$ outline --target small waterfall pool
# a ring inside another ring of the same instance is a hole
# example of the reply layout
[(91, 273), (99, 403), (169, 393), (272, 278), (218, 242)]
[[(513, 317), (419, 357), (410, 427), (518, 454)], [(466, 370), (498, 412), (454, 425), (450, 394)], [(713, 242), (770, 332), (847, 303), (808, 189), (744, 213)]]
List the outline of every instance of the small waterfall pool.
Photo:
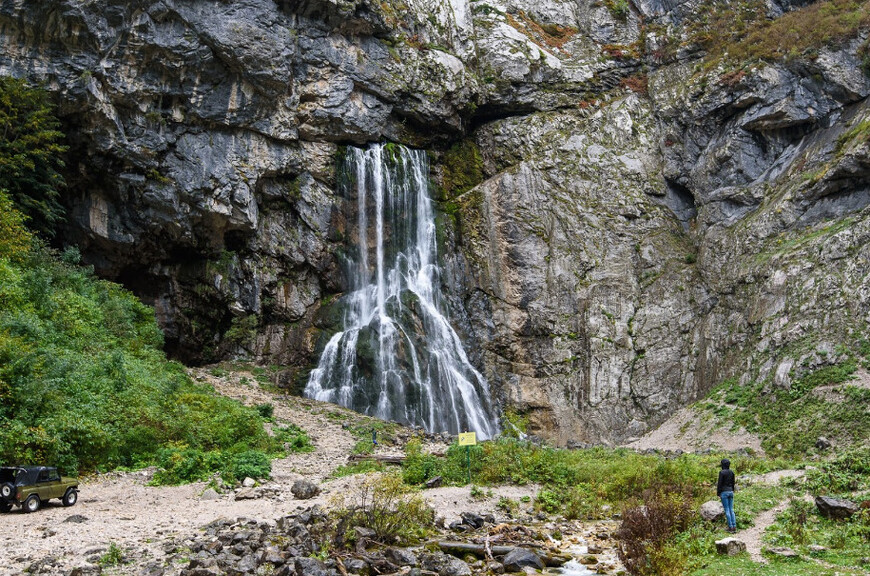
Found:
[(436, 432), (476, 432), (480, 439), (492, 438), (499, 430), (486, 379), (470, 362), (459, 337), (447, 318), (441, 289), (436, 240), (435, 218), (429, 191), (429, 167), (427, 153), (393, 144), (376, 144), (364, 149), (349, 146), (342, 166), (340, 192), (354, 204), (356, 213), (354, 234), (348, 234), (348, 291), (340, 301), (343, 308), (343, 327), (328, 342), (305, 388), (305, 396), (339, 404), (369, 415)]

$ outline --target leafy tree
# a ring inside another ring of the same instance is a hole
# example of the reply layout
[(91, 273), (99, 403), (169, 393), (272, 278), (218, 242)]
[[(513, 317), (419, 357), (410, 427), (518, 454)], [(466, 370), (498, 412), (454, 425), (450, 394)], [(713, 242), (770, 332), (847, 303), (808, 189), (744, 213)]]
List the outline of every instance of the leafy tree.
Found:
[(19, 210), (27, 216), (30, 227), (43, 235), (51, 236), (55, 225), (63, 216), (63, 209), (59, 201), (59, 189), (65, 184), (59, 171), (64, 165), (62, 158), (68, 147), (62, 143), (64, 136), (60, 129), (60, 124), (44, 90), (28, 86), (24, 80), (10, 77), (0, 77), (0, 188), (6, 189)]
[(27, 229), (25, 225), (26, 218), (14, 207), (13, 203), (6, 192), (0, 188), (0, 258), (8, 258), (14, 261), (18, 261), (26, 255), (32, 245), (33, 239), (31, 234)]

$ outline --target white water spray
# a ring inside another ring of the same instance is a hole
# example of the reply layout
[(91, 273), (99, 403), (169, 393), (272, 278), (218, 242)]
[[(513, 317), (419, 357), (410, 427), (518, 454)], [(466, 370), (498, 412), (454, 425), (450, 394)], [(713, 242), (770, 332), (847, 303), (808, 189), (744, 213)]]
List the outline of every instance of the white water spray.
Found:
[[(486, 380), (470, 363), (459, 338), (444, 314), (437, 261), (435, 219), (428, 193), (429, 162), (425, 153), (396, 145), (374, 145), (366, 149), (349, 147), (344, 167), (351, 182), (345, 192), (357, 199), (357, 234), (353, 260), (349, 270), (350, 292), (342, 298), (344, 308), (343, 329), (330, 339), (308, 381), (305, 396), (334, 403), (374, 416), (424, 428), (432, 432), (475, 431), (481, 439), (492, 438), (498, 431)], [(375, 263), (369, 262), (373, 247)]]

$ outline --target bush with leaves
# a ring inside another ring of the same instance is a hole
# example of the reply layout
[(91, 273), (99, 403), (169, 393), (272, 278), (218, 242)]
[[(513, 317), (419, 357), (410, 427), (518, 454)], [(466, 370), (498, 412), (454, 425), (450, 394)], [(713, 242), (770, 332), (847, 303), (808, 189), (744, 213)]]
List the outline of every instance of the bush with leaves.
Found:
[(219, 395), (210, 387), (193, 383), (180, 364), (167, 361), (162, 350), (162, 335), (155, 322), (154, 312), (117, 284), (96, 279), (89, 269), (63, 262), (53, 252), (36, 246), (16, 261), (0, 255), (0, 461), (4, 464), (46, 464), (58, 466), (65, 473), (158, 463), (167, 465), (166, 480), (175, 483), (200, 478), (202, 469), (220, 469), (225, 455), (257, 450), (268, 454), (282, 451), (281, 443), (267, 435), (258, 411)]
[(618, 555), (630, 574), (638, 576), (677, 576), (685, 571), (687, 559), (680, 549), (673, 545), (672, 538), (689, 527), (695, 515), (692, 494), (684, 490), (676, 490), (671, 487), (646, 490), (642, 505), (628, 508), (623, 512), (623, 520), (616, 534), (619, 540)]
[(377, 539), (384, 543), (393, 543), (399, 538), (404, 542), (412, 542), (421, 539), (433, 525), (434, 513), (425, 503), (422, 497), (403, 482), (400, 475), (393, 473), (372, 473), (353, 491), (338, 496), (334, 503), (332, 518), (335, 527), (332, 540), (335, 546), (340, 548), (346, 546), (353, 538), (352, 527), (359, 526), (373, 530)]

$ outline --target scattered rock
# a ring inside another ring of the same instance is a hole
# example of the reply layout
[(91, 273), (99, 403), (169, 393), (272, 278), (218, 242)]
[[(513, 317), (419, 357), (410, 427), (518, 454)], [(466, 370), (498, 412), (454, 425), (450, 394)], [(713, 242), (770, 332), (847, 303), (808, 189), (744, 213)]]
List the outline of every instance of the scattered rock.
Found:
[(256, 485), (256, 481), (250, 477), (246, 477), (242, 482), (242, 486), (246, 488), (251, 488), (255, 486)]
[(746, 544), (742, 541), (732, 537), (714, 542), (715, 543), (717, 551), (720, 554), (732, 556), (742, 553), (746, 551)]
[(368, 528), (359, 526), (355, 526), (353, 529), (358, 539), (371, 539), (375, 538), (376, 534), (375, 530)]
[(315, 558), (303, 557), (296, 559), (295, 564), (297, 574), (307, 576), (329, 576), (329, 571), (323, 562)]
[(594, 555), (585, 555), (579, 559), (580, 563), (587, 566), (593, 566), (598, 564), (598, 558)]
[(530, 550), (523, 548), (514, 548), (502, 559), (502, 563), (506, 571), (511, 572), (522, 572), (526, 566), (539, 570), (543, 569), (544, 565), (539, 556)]
[(808, 550), (812, 553), (821, 553), (826, 551), (828, 549), (824, 546), (818, 545), (810, 545), (809, 547), (808, 545)]
[(594, 544), (591, 544), (587, 546), (587, 552), (590, 554), (601, 554), (603, 550), (602, 548)]
[(417, 566), (419, 563), (417, 556), (412, 551), (402, 548), (388, 548), (385, 554), (386, 558), (391, 562), (399, 566)]
[(421, 569), (437, 573), (441, 576), (470, 576), (472, 572), (468, 564), (462, 560), (441, 552), (434, 552), (421, 555), (420, 560)]
[(823, 436), (819, 436), (816, 442), (815, 446), (818, 450), (823, 451), (830, 449), (832, 445), (831, 441)]
[(502, 563), (493, 561), (487, 564), (486, 567), (488, 571), (494, 574), (502, 574), (505, 572), (505, 568)]
[(833, 498), (825, 496), (816, 496), (815, 503), (821, 515), (827, 518), (836, 519), (845, 519), (851, 517), (854, 513), (858, 511), (858, 505), (848, 500)]
[(65, 523), (84, 523), (88, 521), (87, 517), (77, 514), (73, 514), (62, 521)]
[(219, 500), (221, 497), (217, 491), (212, 488), (208, 488), (200, 495), (200, 500), (207, 501)]
[(262, 497), (262, 492), (254, 488), (241, 488), (235, 495), (235, 500), (251, 500), (258, 499)]
[(786, 559), (790, 559), (799, 558), (799, 554), (796, 553), (793, 549), (786, 547), (772, 547), (764, 549), (766, 550), (764, 551), (771, 555)]
[(442, 476), (437, 476), (430, 479), (425, 482), (426, 488), (436, 488), (441, 486), (443, 482)]
[(351, 558), (344, 561), (344, 565), (347, 571), (352, 574), (366, 575), (369, 574), (370, 570), (368, 563), (363, 560), (355, 558)]
[(291, 490), (295, 498), (302, 500), (306, 500), (317, 496), (320, 492), (320, 487), (308, 480), (298, 480), (292, 485)]
[(483, 527), (485, 523), (485, 520), (483, 516), (476, 514), (472, 512), (462, 512), (460, 515), (462, 519), (463, 523), (468, 525), (475, 529)]

